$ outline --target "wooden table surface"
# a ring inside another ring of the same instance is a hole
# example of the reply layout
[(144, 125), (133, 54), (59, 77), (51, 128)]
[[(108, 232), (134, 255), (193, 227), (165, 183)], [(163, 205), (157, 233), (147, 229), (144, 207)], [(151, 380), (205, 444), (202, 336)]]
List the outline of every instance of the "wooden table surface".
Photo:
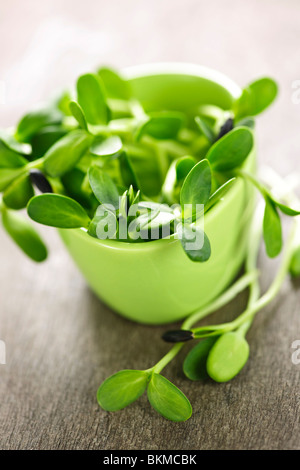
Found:
[[(300, 284), (287, 279), (278, 298), (258, 316), (248, 335), (251, 351), (250, 360), (239, 376), (229, 383), (219, 385), (211, 382), (201, 384), (189, 382), (181, 371), (182, 356), (165, 370), (165, 375), (179, 386), (189, 397), (194, 409), (192, 418), (186, 423), (177, 424), (164, 420), (151, 409), (145, 397), (122, 412), (110, 414), (99, 409), (95, 396), (97, 388), (104, 378), (120, 369), (149, 367), (169, 349), (159, 338), (165, 327), (149, 327), (135, 324), (120, 317), (103, 304), (91, 293), (63, 247), (55, 229), (42, 229), (51, 252), (48, 262), (36, 265), (25, 258), (1, 230), (0, 238), (0, 338), (6, 342), (7, 365), (0, 365), (0, 449), (300, 449), (300, 380), (300, 366), (291, 363), (292, 342), (300, 338)], [(183, 61), (203, 64), (224, 72), (242, 85), (257, 77), (269, 74), (280, 82), (280, 96), (275, 105), (257, 121), (260, 164), (270, 164), (284, 175), (300, 170), (300, 106), (292, 103), (292, 83), (300, 78), (300, 5), (298, 0), (228, 1), (177, 0), (85, 1), (48, 0), (43, 2), (12, 0), (0, 5), (0, 42), (1, 46), (0, 81), (5, 82), (6, 102), (0, 105), (0, 126), (11, 125), (24, 109), (48, 95), (50, 91), (75, 79), (77, 74), (104, 62), (121, 67), (141, 63), (161, 61)], [(214, 315), (210, 321), (226, 321), (241, 312), (246, 302), (246, 293)], [(263, 273), (262, 288), (266, 288), (272, 278), (277, 261), (267, 261), (262, 251), (259, 263)]]

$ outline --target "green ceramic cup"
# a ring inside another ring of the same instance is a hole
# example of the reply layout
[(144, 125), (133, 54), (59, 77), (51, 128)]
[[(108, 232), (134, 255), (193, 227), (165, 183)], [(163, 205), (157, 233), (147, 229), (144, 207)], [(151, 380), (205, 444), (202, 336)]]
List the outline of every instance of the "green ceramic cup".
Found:
[[(134, 321), (147, 324), (164, 324), (182, 319), (211, 301), (229, 285), (237, 274), (244, 260), (249, 228), (254, 206), (253, 188), (239, 179), (226, 195), (204, 218), (205, 230), (210, 240), (212, 248), (211, 258), (205, 263), (192, 262), (185, 254), (178, 238), (162, 239), (139, 244), (132, 244), (110, 240), (100, 240), (90, 237), (83, 229), (58, 230), (70, 254), (95, 294), (115, 311)], [(210, 69), (186, 64), (154, 64), (145, 66), (131, 68), (125, 71), (136, 95), (148, 110), (169, 109), (188, 109), (203, 103), (215, 104), (226, 109), (240, 93), (239, 87), (226, 77)], [(248, 170), (254, 171), (256, 157), (254, 149), (244, 165)]]

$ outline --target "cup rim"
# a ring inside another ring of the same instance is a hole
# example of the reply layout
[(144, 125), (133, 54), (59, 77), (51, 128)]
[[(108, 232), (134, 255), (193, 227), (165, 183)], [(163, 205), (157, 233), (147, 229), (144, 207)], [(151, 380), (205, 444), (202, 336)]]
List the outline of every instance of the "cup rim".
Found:
[[(122, 69), (122, 74), (126, 80), (131, 80), (137, 78), (141, 78), (145, 76), (166, 75), (188, 75), (203, 78), (214, 82), (226, 89), (234, 99), (238, 98), (241, 94), (242, 90), (234, 81), (222, 73), (208, 67), (191, 63), (179, 62), (164, 62), (160, 63), (151, 63), (132, 66)], [(73, 229), (73, 231), (85, 237), (88, 236), (91, 242), (98, 244), (104, 245), (110, 248), (123, 250), (126, 249), (137, 251), (138, 250), (152, 249), (166, 243), (173, 243), (178, 241), (177, 234), (172, 234), (168, 237), (158, 239), (143, 243), (132, 243), (124, 241), (109, 239), (102, 240), (90, 236), (85, 228)], [(213, 217), (217, 217), (224, 207), (224, 202), (229, 205), (238, 192), (243, 182), (237, 179), (222, 200), (223, 204), (216, 204), (205, 216), (206, 225)], [(245, 163), (249, 163), (253, 154), (254, 146)]]
[(217, 83), (228, 91), (235, 100), (241, 95), (242, 90), (233, 80), (217, 70), (205, 66), (184, 62), (153, 62), (155, 63), (150, 63), (127, 67), (122, 70), (122, 74), (128, 81), (136, 78), (140, 78), (144, 76), (167, 75), (187, 75), (200, 77)]

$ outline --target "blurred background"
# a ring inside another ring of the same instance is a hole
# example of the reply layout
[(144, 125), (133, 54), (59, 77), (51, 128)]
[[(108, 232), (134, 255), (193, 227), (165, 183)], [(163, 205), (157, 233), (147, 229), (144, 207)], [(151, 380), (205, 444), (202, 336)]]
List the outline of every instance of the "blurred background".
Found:
[[(192, 420), (178, 426), (163, 420), (151, 411), (145, 400), (119, 414), (106, 414), (96, 404), (95, 391), (104, 378), (119, 369), (148, 366), (166, 352), (166, 345), (158, 339), (165, 329), (136, 325), (116, 315), (91, 294), (63, 248), (55, 230), (39, 227), (50, 248), (49, 261), (37, 266), (21, 254), (4, 232), (0, 229), (0, 338), (7, 344), (7, 364), (0, 367), (0, 448), (153, 449), (208, 449), (299, 448), (299, 369), (290, 362), (291, 344), (299, 335), (299, 286), (287, 283), (279, 301), (266, 313), (259, 316), (250, 332), (251, 360), (242, 374), (234, 382), (218, 386), (208, 384), (199, 389), (199, 385), (184, 380), (179, 363), (170, 366), (167, 376), (186, 392), (193, 403), (194, 413)], [(269, 164), (283, 175), (300, 170), (300, 0), (108, 0), (8, 0), (0, 0), (0, 127), (12, 126), (31, 106), (50, 97), (56, 90), (74, 84), (77, 76), (104, 64), (119, 68), (151, 62), (186, 62), (204, 65), (219, 70), (242, 86), (266, 74), (279, 81), (280, 93), (276, 103), (257, 120), (257, 128), (260, 166)], [(214, 316), (211, 321), (224, 321), (240, 312), (246, 300), (245, 296)], [(262, 283), (264, 289), (273, 277), (274, 267), (267, 269), (261, 257), (264, 269)]]
[[(243, 2), (236, 0), (212, 0), (208, 2), (203, 0), (84, 0), (44, 0), (40, 2), (33, 0), (11, 0), (0, 4), (0, 42), (1, 46), (0, 79), (5, 90), (5, 103), (0, 105), (0, 126), (13, 125), (24, 110), (47, 97), (57, 89), (74, 83), (78, 74), (95, 69), (99, 65), (106, 64), (121, 68), (142, 63), (168, 61), (197, 63), (214, 68), (228, 75), (241, 86), (262, 75), (269, 75), (277, 79), (280, 85), (280, 96), (274, 108), (263, 116), (264, 135), (260, 141), (269, 149), (265, 156), (266, 161), (287, 158), (285, 141), (289, 141), (290, 162), (300, 144), (300, 133), (294, 131), (299, 124), (300, 106), (292, 105), (292, 82), (300, 78), (299, 30), (300, 14), (299, 0), (250, 0)], [(272, 113), (272, 130), (268, 125), (268, 113)], [(292, 169), (286, 160), (287, 171)], [(284, 137), (279, 139), (273, 139), (279, 135)]]
[[(300, 78), (299, 30), (300, 14), (299, 0), (250, 0), (243, 2), (236, 0), (209, 0), (150, 0), (84, 0), (45, 0), (38, 2), (31, 0), (12, 0), (0, 3), (0, 42), (1, 46), (0, 79), (5, 96), (0, 107), (0, 126), (13, 125), (22, 112), (38, 102), (46, 99), (58, 89), (74, 83), (78, 75), (104, 64), (121, 69), (128, 66), (152, 62), (171, 61), (196, 63), (214, 68), (226, 74), (242, 86), (250, 81), (263, 75), (270, 75), (278, 81), (280, 86), (280, 95), (275, 107), (263, 116), (265, 133), (259, 141), (269, 149), (264, 157), (266, 162), (286, 158), (286, 140), (289, 140), (289, 158), (286, 162), (287, 171), (292, 170), (289, 161), (294, 160), (300, 141), (300, 133), (294, 131), (299, 124), (300, 107), (292, 103), (293, 82)], [(267, 125), (269, 112), (272, 112), (272, 129)], [(274, 144), (274, 136), (283, 135)]]

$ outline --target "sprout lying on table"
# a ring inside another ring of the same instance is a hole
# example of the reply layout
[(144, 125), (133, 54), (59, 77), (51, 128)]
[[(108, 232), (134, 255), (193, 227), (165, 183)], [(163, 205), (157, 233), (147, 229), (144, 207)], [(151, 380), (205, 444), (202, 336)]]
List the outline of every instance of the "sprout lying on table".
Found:
[[(0, 131), (0, 190), (3, 194), (0, 205), (4, 228), (21, 249), (35, 261), (43, 261), (47, 255), (47, 250), (42, 240), (28, 220), (16, 212), (26, 207), (30, 218), (42, 224), (66, 229), (84, 228), (90, 236), (102, 239), (107, 238), (130, 243), (146, 243), (173, 233), (179, 236), (184, 252), (194, 262), (206, 262), (214, 249), (200, 224), (204, 214), (220, 201), (238, 177), (253, 184), (263, 196), (264, 206), (262, 229), (267, 255), (275, 258), (282, 250), (282, 234), (280, 213), (297, 217), (300, 213), (293, 200), (287, 203), (274, 197), (269, 188), (242, 167), (253, 147), (254, 117), (272, 104), (278, 89), (273, 80), (264, 78), (251, 83), (233, 104), (231, 109), (224, 110), (209, 104), (187, 111), (166, 110), (147, 113), (130, 88), (130, 84), (109, 68), (101, 68), (98, 72), (79, 76), (75, 93), (66, 93), (47, 105), (31, 111), (20, 120), (14, 132)], [(98, 403), (106, 410), (114, 411), (122, 408), (138, 398), (147, 387), (149, 400), (153, 407), (166, 418), (176, 421), (187, 420), (191, 414), (191, 407), (186, 397), (159, 373), (181, 348), (185, 339), (204, 338), (188, 355), (184, 364), (184, 373), (192, 380), (204, 378), (208, 375), (217, 381), (227, 381), (238, 373), (248, 358), (249, 350), (245, 335), (257, 311), (273, 298), (289, 268), (294, 276), (299, 276), (299, 241), (297, 247), (294, 234), (290, 238), (282, 266), (269, 292), (260, 298), (255, 263), (258, 244), (248, 250), (247, 274), (209, 305), (184, 321), (183, 330), (166, 333), (165, 340), (179, 343), (154, 367), (145, 371), (122, 371), (106, 380), (98, 391)], [(200, 318), (226, 303), (248, 285), (252, 286), (248, 309), (236, 320), (227, 324), (191, 329)], [(191, 249), (191, 240), (199, 237), (203, 242)], [(36, 189), (44, 194), (35, 195)]]

